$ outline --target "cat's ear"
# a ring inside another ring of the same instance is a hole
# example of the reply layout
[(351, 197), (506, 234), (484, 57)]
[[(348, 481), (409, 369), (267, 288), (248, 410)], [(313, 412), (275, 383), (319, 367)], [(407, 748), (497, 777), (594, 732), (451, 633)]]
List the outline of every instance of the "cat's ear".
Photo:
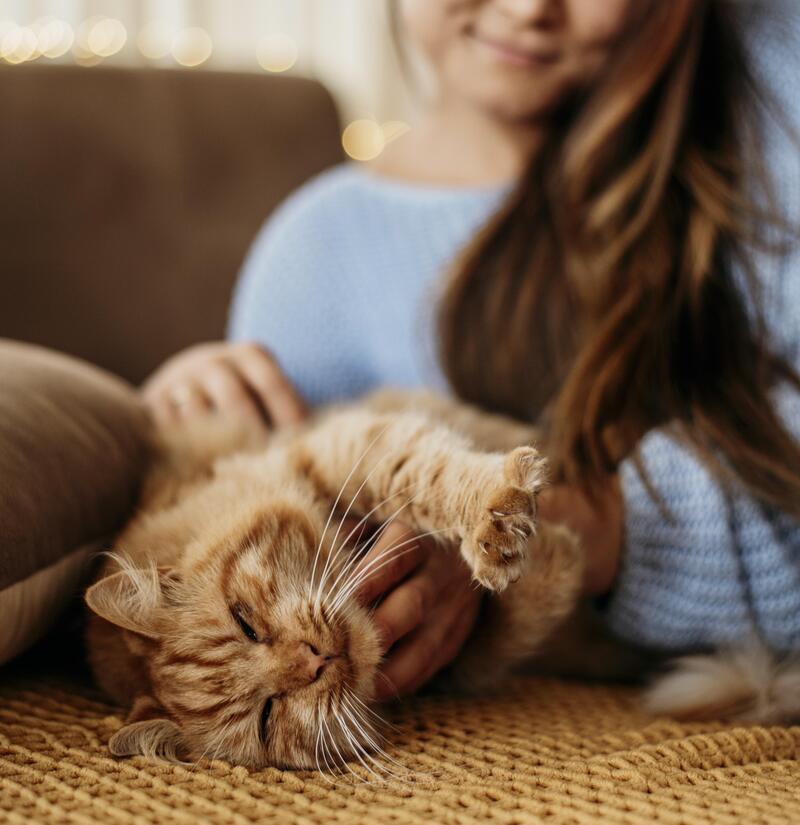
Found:
[(85, 600), (89, 608), (100, 617), (121, 628), (151, 639), (158, 639), (157, 612), (165, 603), (177, 580), (177, 576), (173, 568), (158, 567), (144, 569), (126, 568), (102, 579), (90, 587), (85, 594)]
[(110, 737), (109, 749), (113, 755), (122, 757), (141, 755), (152, 758), (159, 758), (174, 762), (181, 761), (186, 752), (182, 735), (178, 726), (168, 718), (165, 710), (151, 696), (139, 696), (135, 701), (124, 726)]

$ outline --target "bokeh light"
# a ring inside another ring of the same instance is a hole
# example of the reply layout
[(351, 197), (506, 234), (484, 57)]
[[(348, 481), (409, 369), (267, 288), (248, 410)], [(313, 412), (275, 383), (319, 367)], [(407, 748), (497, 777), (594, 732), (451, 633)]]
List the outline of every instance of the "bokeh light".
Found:
[(402, 121), (389, 121), (381, 125), (372, 119), (360, 119), (349, 124), (345, 129), (342, 135), (342, 145), (348, 156), (357, 161), (369, 161), (378, 157), (389, 143), (399, 137), (410, 129), (409, 125)]
[(0, 28), (0, 58), (13, 65), (17, 65), (37, 57), (37, 38), (35, 34), (30, 28), (17, 25), (13, 23), (9, 23)]
[(385, 147), (385, 140), (382, 129), (377, 122), (367, 119), (360, 119), (349, 124), (345, 129), (342, 135), (342, 145), (348, 156), (358, 161), (369, 161), (379, 156)]
[(127, 30), (121, 21), (113, 18), (101, 18), (95, 22), (88, 29), (86, 40), (88, 51), (98, 56), (105, 58), (113, 56), (123, 49), (127, 41)]
[(286, 34), (278, 33), (273, 33), (262, 38), (259, 42), (257, 50), (257, 58), (259, 63), (264, 70), (275, 73), (285, 72), (290, 69), (296, 64), (298, 57), (298, 48), (296, 42)]
[(73, 45), (75, 37), (72, 27), (67, 22), (51, 17), (47, 17), (35, 22), (31, 27), (37, 36), (37, 48), (40, 54), (48, 58), (53, 59), (61, 57), (67, 53)]
[(137, 38), (137, 45), (143, 56), (151, 60), (159, 60), (165, 58), (171, 53), (174, 34), (173, 28), (163, 21), (157, 20), (150, 22), (141, 29)]
[(211, 57), (213, 50), (213, 42), (208, 32), (198, 26), (180, 31), (173, 39), (171, 51), (176, 62), (183, 66), (192, 68), (202, 65)]

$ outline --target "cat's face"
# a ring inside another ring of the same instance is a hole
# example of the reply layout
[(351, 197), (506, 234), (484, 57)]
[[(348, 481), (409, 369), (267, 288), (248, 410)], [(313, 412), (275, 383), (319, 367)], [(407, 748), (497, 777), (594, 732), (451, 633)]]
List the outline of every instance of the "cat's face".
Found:
[(194, 549), (183, 568), (144, 572), (125, 570), (99, 582), (87, 594), (87, 602), (98, 615), (126, 629), (129, 647), (145, 659), (151, 694), (131, 720), (110, 742), (113, 751), (120, 755), (143, 753), (193, 760), (206, 756), (255, 767), (267, 765), (324, 769), (356, 755), (359, 747), (370, 750), (369, 736), (375, 733), (366, 716), (380, 654), (376, 632), (368, 614), (347, 591), (349, 553), (329, 554), (330, 529), (321, 542), (324, 527), (302, 511), (283, 505), (263, 509), (248, 525), (214, 546)]

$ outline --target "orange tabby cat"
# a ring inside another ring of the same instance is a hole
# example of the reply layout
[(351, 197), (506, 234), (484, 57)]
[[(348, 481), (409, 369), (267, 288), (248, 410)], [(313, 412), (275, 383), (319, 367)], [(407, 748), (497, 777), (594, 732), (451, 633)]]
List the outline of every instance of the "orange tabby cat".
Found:
[(249, 766), (318, 767), (368, 755), (377, 743), (371, 697), (381, 651), (370, 614), (353, 596), (362, 577), (379, 568), (380, 559), (358, 573), (351, 537), (340, 523), (343, 512), (386, 523), (394, 517), (440, 541), (456, 542), (476, 581), (491, 591), (476, 630), (448, 674), (455, 683), (477, 690), (499, 681), (511, 667), (528, 657), (575, 606), (584, 563), (576, 541), (566, 529), (536, 524), (536, 497), (544, 482), (544, 461), (530, 444), (531, 429), (439, 398), (383, 394), (360, 404), (331, 410), (301, 428), (272, 435), (265, 444), (249, 445), (220, 425), (162, 435), (163, 445), (145, 485), (138, 513), (116, 541), (115, 552), (85, 597), (93, 613), (88, 630), (89, 658), (98, 683), (114, 698), (131, 709), (125, 726), (109, 740), (115, 755), (142, 754), (170, 759), (197, 759), (206, 755)]

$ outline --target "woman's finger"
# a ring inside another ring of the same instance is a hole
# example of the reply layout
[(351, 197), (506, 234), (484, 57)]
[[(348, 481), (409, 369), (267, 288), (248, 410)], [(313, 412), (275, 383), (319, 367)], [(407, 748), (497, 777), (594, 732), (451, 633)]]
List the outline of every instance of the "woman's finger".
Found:
[(231, 362), (263, 406), (273, 426), (278, 427), (298, 423), (308, 417), (308, 410), (305, 403), (272, 356), (258, 344), (252, 343), (238, 344), (231, 354)]
[(383, 652), (389, 650), (395, 642), (417, 628), (427, 616), (430, 611), (437, 594), (437, 583), (433, 576), (427, 574), (425, 567), (420, 571), (391, 591), (375, 612), (373, 619), (382, 642)]
[(211, 402), (201, 386), (197, 382), (188, 381), (171, 387), (165, 392), (167, 404), (171, 406), (174, 411), (176, 418), (183, 420), (189, 420), (208, 414), (212, 408)]
[(268, 426), (255, 401), (248, 392), (235, 370), (227, 363), (210, 365), (203, 375), (203, 387), (217, 411), (227, 414), (234, 414), (249, 425), (262, 429)]
[(359, 563), (356, 569), (356, 575), (363, 577), (356, 594), (362, 604), (370, 604), (407, 576), (420, 565), (425, 556), (422, 542), (415, 533), (400, 523), (391, 523), (371, 550)]
[(391, 698), (397, 698), (413, 693), (453, 660), (463, 645), (474, 624), (479, 600), (474, 607), (457, 602), (446, 602), (434, 609), (424, 623), (413, 633), (404, 639), (382, 667), (383, 678), (376, 681), (376, 699), (381, 702)]
[(163, 428), (175, 425), (179, 419), (175, 407), (170, 403), (168, 398), (163, 395), (151, 396), (144, 399), (145, 406), (158, 427)]

